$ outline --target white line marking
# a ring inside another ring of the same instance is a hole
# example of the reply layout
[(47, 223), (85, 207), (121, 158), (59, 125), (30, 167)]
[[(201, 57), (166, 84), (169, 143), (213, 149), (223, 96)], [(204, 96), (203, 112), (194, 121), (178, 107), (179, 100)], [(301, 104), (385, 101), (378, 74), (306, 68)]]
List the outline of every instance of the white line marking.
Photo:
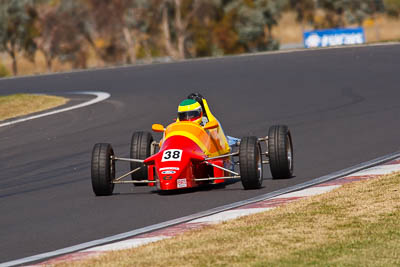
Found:
[(332, 186), (317, 187), (313, 187), (307, 188), (302, 190), (289, 193), (274, 197), (272, 199), (286, 198), (297, 197), (305, 197), (317, 195), (325, 193), (335, 189), (341, 186), (342, 185), (330, 185)]
[(8, 126), (11, 125), (26, 121), (35, 119), (55, 114), (72, 110), (79, 108), (85, 107), (102, 101), (110, 97), (110, 94), (105, 92), (86, 91), (84, 92), (77, 92), (72, 94), (77, 94), (94, 95), (97, 97), (93, 99), (83, 103), (69, 107), (56, 110), (49, 112), (36, 115), (23, 118), (4, 123), (0, 124), (0, 127)]
[(190, 223), (216, 223), (229, 220), (248, 215), (265, 211), (272, 209), (273, 208), (251, 208), (247, 209), (244, 209), (230, 210), (204, 217), (188, 222)]

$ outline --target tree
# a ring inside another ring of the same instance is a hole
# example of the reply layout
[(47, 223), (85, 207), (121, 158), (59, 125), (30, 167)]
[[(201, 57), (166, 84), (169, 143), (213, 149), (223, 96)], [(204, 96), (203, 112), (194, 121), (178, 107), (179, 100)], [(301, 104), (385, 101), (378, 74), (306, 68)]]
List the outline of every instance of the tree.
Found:
[(295, 10), (297, 14), (297, 18), (296, 18), (298, 22), (302, 22), (304, 21), (308, 23), (312, 23), (314, 22), (314, 18), (316, 6), (316, 1), (314, 0), (290, 0), (289, 5), (289, 10), (290, 8)]
[(28, 0), (2, 0), (0, 6), (0, 50), (8, 53), (12, 60), (12, 69), (15, 76), (18, 72), (17, 55), (18, 52), (23, 52), (27, 58), (33, 61), (34, 59), (34, 54), (36, 50), (36, 45), (34, 39), (38, 36), (38, 32), (35, 26), (35, 21), (37, 18), (37, 14), (34, 5), (34, 1)]
[[(192, 30), (196, 29), (202, 31), (207, 23), (208, 16), (206, 11), (211, 11), (221, 5), (221, 1), (217, 0), (168, 0), (162, 1), (161, 10), (161, 27), (166, 50), (169, 55), (177, 59), (182, 59), (187, 57), (188, 55), (196, 53), (196, 48), (192, 49), (192, 53), (189, 53), (189, 49), (188, 44), (194, 42), (193, 39), (196, 33)], [(204, 27), (199, 27), (201, 25)]]
[(217, 20), (213, 29), (214, 40), (213, 42), (219, 49), (223, 51), (223, 54), (233, 54), (244, 53), (246, 50), (242, 43), (243, 42), (239, 42), (239, 37), (237, 32), (234, 27), (236, 14), (233, 12), (224, 12), (224, 9), (222, 9), (222, 18)]
[[(298, 21), (304, 21), (312, 24), (315, 29), (344, 27), (348, 24), (358, 23), (356, 24), (361, 25), (364, 20), (375, 13), (383, 10), (382, 0), (295, 0), (297, 1), (291, 0), (290, 3), (291, 8), (295, 8), (297, 12), (297, 17)], [(322, 16), (317, 12), (318, 10), (322, 10)]]
[[(218, 2), (210, 2), (208, 5), (204, 4), (198, 9), (197, 14), (193, 19), (188, 30), (190, 34), (186, 43), (186, 48), (192, 58), (193, 57), (212, 56), (224, 54), (224, 51), (218, 42), (220, 32), (217, 31), (218, 26), (222, 26), (223, 14), (222, 4)], [(220, 30), (224, 30), (222, 27)]]
[(41, 37), (46, 39), (49, 44), (49, 50), (50, 54), (55, 56), (64, 62), (71, 62), (74, 68), (87, 68), (87, 62), (88, 53), (87, 46), (87, 40), (90, 39), (89, 35), (90, 21), (87, 20), (88, 16), (88, 11), (86, 7), (83, 3), (77, 1), (63, 0), (55, 1), (55, 10), (52, 11), (47, 18), (46, 25), (44, 25)]
[(89, 40), (98, 55), (104, 62), (119, 63), (135, 63), (137, 54), (141, 46), (145, 47), (146, 53), (150, 54), (147, 41), (153, 18), (153, 1), (139, 0), (134, 1), (128, 0), (116, 0), (112, 1), (96, 0), (86, 0), (90, 14), (90, 19), (92, 23)]
[(142, 0), (140, 1), (136, 1), (130, 6), (125, 11), (123, 18), (123, 23), (122, 30), (128, 56), (126, 62), (129, 63), (135, 63), (140, 49), (143, 48), (144, 51), (147, 58), (151, 58), (151, 54), (148, 41), (152, 33), (152, 27), (154, 15), (154, 6), (152, 6), (151, 1)]
[(286, 1), (260, 0), (249, 1), (243, 0), (233, 0), (228, 3), (225, 8), (225, 12), (229, 14), (233, 17), (234, 25), (233, 23), (234, 28), (238, 35), (239, 42), (245, 47), (246, 51), (257, 51), (277, 49), (279, 45), (272, 35), (272, 30), (273, 26), (277, 25), (277, 22), (286, 3)]
[(124, 20), (124, 13), (132, 1), (120, 0), (109, 1), (99, 0), (87, 0), (90, 18), (93, 24), (89, 32), (88, 40), (97, 53), (98, 56), (105, 62), (112, 62), (114, 63), (123, 62), (126, 49), (123, 43), (124, 35), (123, 36)]
[(400, 0), (384, 0), (384, 7), (389, 16), (398, 17), (400, 16)]
[(44, 1), (38, 4), (34, 7), (41, 12), (38, 12), (37, 28), (39, 31), (39, 35), (36, 39), (37, 49), (42, 52), (45, 58), (47, 69), (48, 71), (52, 71), (52, 65), (53, 61), (58, 55), (59, 51), (58, 49), (60, 45), (61, 40), (58, 39), (59, 34), (57, 33), (60, 29), (61, 23), (58, 11), (59, 6), (49, 1)]
[[(182, 0), (173, 0), (171, 1), (164, 1), (162, 8), (162, 20), (161, 24), (162, 30), (164, 37), (165, 47), (168, 54), (174, 58), (179, 59), (185, 58), (185, 42), (188, 33), (187, 29), (189, 25), (191, 19), (194, 15), (198, 7), (200, 2), (196, 0), (192, 1), (189, 5), (185, 3), (186, 5), (182, 6)], [(173, 17), (173, 20), (170, 18)], [(182, 9), (186, 8), (186, 10)]]

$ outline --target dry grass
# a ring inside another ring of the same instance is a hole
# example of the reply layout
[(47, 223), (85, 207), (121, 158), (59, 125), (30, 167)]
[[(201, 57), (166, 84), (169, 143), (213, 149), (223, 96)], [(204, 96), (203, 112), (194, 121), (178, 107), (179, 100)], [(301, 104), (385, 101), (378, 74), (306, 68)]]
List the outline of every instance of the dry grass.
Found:
[[(71, 63), (60, 62), (57, 58), (53, 62), (51, 72), (48, 68), (46, 64), (45, 58), (41, 52), (37, 51), (35, 54), (34, 60), (33, 62), (28, 60), (21, 54), (18, 55), (18, 75), (31, 75), (42, 74), (52, 72), (60, 72), (69, 71), (73, 69)], [(90, 50), (88, 56), (87, 67), (89, 68), (100, 67), (104, 66), (104, 63), (97, 59), (94, 52)], [(12, 72), (12, 62), (7, 54), (2, 53), (0, 59), (0, 63), (4, 64), (11, 74)]]
[(280, 19), (277, 26), (272, 29), (272, 35), (279, 40), (281, 44), (294, 43), (303, 43), (303, 30), (308, 29), (312, 29), (303, 24), (296, 22), (296, 12), (285, 12)]
[(67, 103), (68, 99), (62, 97), (43, 95), (19, 94), (13, 94), (15, 95), (4, 96), (0, 96), (0, 121), (20, 116), (27, 115), (32, 113), (41, 111), (56, 107)]
[(387, 16), (380, 15), (373, 21), (366, 21), (364, 24), (365, 31), (367, 42), (393, 41), (400, 41), (400, 20), (386, 17)]
[(348, 184), (337, 190), (280, 207), (274, 210), (246, 217), (182, 234), (176, 237), (133, 249), (107, 253), (102, 256), (85, 261), (61, 264), (56, 266), (223, 266), (303, 266), (307, 265), (330, 266), (400, 266), (400, 173), (367, 181)]

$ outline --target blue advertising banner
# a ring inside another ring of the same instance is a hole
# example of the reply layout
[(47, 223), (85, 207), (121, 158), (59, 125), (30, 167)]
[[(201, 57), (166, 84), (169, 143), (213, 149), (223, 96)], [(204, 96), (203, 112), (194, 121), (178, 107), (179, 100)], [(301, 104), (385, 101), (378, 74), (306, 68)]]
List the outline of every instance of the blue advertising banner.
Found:
[(324, 30), (308, 31), (303, 32), (304, 48), (322, 47), (335, 46), (346, 45), (361, 44), (365, 43), (365, 38), (364, 29), (361, 27), (357, 28), (329, 29)]

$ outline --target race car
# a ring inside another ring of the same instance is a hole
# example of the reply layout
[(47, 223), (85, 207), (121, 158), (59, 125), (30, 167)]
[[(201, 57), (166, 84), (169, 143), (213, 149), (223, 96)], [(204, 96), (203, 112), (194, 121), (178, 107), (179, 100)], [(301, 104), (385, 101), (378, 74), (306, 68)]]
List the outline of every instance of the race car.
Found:
[[(112, 146), (107, 143), (96, 143), (92, 151), (91, 168), (91, 178), (93, 190), (96, 196), (112, 195), (115, 184), (133, 184), (137, 186), (144, 185), (156, 187), (160, 193), (168, 191), (174, 191), (185, 188), (192, 188), (207, 184), (220, 184), (232, 179), (240, 180), (245, 190), (262, 188), (263, 178), (263, 164), (269, 164), (273, 179), (290, 178), (293, 174), (293, 147), (291, 134), (287, 126), (283, 125), (270, 126), (268, 135), (264, 137), (248, 136), (237, 138), (225, 135), (220, 122), (212, 114), (205, 98), (196, 92), (180, 103), (178, 110), (178, 119), (166, 127), (160, 124), (152, 124), (152, 130), (164, 134), (158, 142), (154, 140), (150, 132), (142, 131), (133, 133), (130, 147), (130, 158), (124, 158), (115, 156)], [(115, 173), (115, 166), (117, 161), (130, 162), (130, 171), (116, 178)], [(123, 179), (130, 176), (131, 180)]]

